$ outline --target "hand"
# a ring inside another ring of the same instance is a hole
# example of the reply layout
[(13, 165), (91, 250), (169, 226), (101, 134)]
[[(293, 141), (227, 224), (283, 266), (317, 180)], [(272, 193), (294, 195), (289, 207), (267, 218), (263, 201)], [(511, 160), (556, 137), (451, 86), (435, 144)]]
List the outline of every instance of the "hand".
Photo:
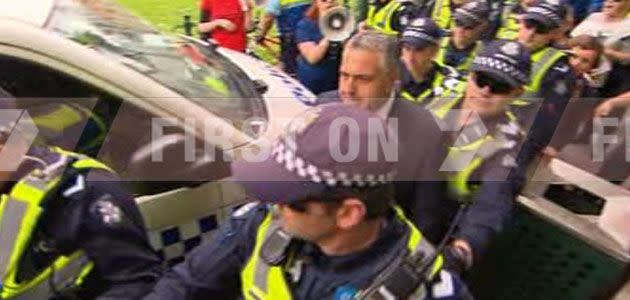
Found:
[(594, 112), (594, 116), (597, 117), (603, 117), (608, 116), (615, 108), (615, 104), (611, 101), (605, 101), (596, 107)]
[(255, 43), (259, 45), (263, 45), (265, 40), (265, 36), (263, 35), (256, 35), (255, 39)]
[(445, 269), (461, 274), (472, 266), (473, 262), (473, 257), (472, 250), (467, 242), (463, 240), (457, 239), (444, 249)]
[(217, 26), (222, 28), (229, 32), (234, 32), (232, 31), (236, 30), (236, 25), (232, 22), (226, 19), (218, 19), (214, 22), (216, 22)]
[(444, 267), (445, 269), (454, 273), (461, 274), (466, 270), (466, 264), (460, 256), (457, 251), (453, 246), (447, 246), (444, 250), (443, 254), (444, 258)]
[(214, 24), (211, 23), (213, 22), (206, 22), (198, 24), (198, 28), (199, 32), (204, 33), (206, 33), (212, 31), (214, 28)]
[(331, 45), (331, 41), (329, 40), (325, 37), (321, 39), (319, 43), (323, 47), (327, 48)]
[(543, 154), (544, 155), (550, 158), (556, 158), (558, 155), (558, 151), (554, 148), (550, 146), (548, 146), (544, 148), (542, 152)]

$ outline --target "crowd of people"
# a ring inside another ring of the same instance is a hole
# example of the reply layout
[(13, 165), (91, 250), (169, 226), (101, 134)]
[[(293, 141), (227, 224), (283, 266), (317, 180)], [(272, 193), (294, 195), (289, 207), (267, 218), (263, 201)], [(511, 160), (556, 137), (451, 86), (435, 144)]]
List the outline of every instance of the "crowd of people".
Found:
[[(424, 105), (435, 97), (455, 96), (462, 93), (472, 61), (487, 42), (497, 39), (516, 41), (526, 46), (531, 53), (532, 73), (521, 99), (513, 101), (511, 111), (517, 115), (520, 123), (529, 133), (522, 159), (529, 162), (540, 150), (555, 157), (566, 144), (589, 135), (589, 118), (603, 116), (594, 112), (610, 111), (611, 104), (615, 104), (613, 116), (619, 116), (624, 107), (619, 99), (609, 102), (630, 89), (627, 79), (630, 68), (630, 25), (628, 1), (569, 1), (563, 0), (539, 1), (533, 0), (511, 1), (405, 1), (376, 0), (367, 2), (367, 18), (359, 23), (357, 32), (372, 30), (398, 39), (401, 65), (398, 92), (405, 99)], [(341, 5), (337, 0), (316, 0), (311, 3), (307, 1), (272, 1), (266, 5), (265, 12), (256, 40), (262, 43), (276, 19), (281, 42), (280, 67), (294, 76), (315, 94), (337, 89), (343, 42), (332, 41), (322, 34), (318, 19), (328, 11)], [(598, 175), (620, 183), (629, 175), (626, 171), (613, 171), (604, 166)], [(605, 164), (617, 164), (624, 150), (617, 146), (616, 153)], [(427, 39), (404, 38), (406, 30), (411, 36), (415, 31), (428, 35)], [(422, 18), (427, 18), (428, 25), (414, 26)], [(244, 31), (234, 31), (243, 41), (246, 37)], [(242, 3), (243, 10), (251, 10), (252, 4)], [(556, 130), (562, 117), (564, 123)], [(223, 29), (216, 33), (220, 39)], [(572, 126), (577, 123), (585, 126)]]
[[(630, 107), (630, 0), (607, 0), (602, 3), (554, 0), (490, 1), (440, 0), (425, 2), (372, 0), (357, 31), (344, 42), (330, 41), (318, 26), (319, 17), (340, 4), (333, 0), (270, 0), (261, 21), (257, 42), (263, 42), (275, 20), (280, 34), (282, 67), (317, 95), (317, 102), (290, 124), (273, 146), (272, 155), (263, 161), (237, 161), (232, 164), (232, 175), (255, 200), (237, 209), (212, 240), (197, 247), (180, 263), (167, 270), (147, 240), (141, 214), (113, 169), (84, 155), (42, 145), (31, 147), (32, 128), (15, 122), (10, 110), (0, 114), (0, 194), (0, 299), (141, 299), (473, 299), (465, 278), (482, 260), (493, 239), (510, 225), (516, 196), (528, 178), (528, 169), (543, 157), (558, 156), (564, 146), (591, 136), (588, 123), (593, 117), (615, 116)], [(226, 47), (245, 52), (253, 2), (242, 0), (203, 1), (199, 30)], [(615, 148), (600, 170), (600, 175), (616, 183), (626, 179), (630, 170), (625, 147)], [(397, 142), (374, 145), (385, 136)], [(347, 160), (342, 152), (355, 154)], [(352, 124), (341, 128), (340, 120)]]

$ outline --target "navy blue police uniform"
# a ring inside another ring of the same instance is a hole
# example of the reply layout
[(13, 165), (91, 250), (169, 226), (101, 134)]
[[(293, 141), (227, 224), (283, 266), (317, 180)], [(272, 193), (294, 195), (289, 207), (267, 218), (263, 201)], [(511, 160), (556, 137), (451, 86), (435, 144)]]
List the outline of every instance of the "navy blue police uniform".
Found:
[[(391, 205), (393, 199), (383, 199), (383, 215), (378, 214), (378, 220), (384, 221), (374, 240), (362, 249), (339, 255), (326, 254), (313, 242), (302, 239), (289, 233), (282, 222), (287, 215), (281, 212), (288, 208), (297, 213), (291, 205), (303, 203), (299, 200), (312, 195), (317, 202), (330, 201), (316, 197), (331, 189), (346, 188), (389, 188), (395, 175), (394, 162), (368, 160), (368, 120), (383, 122), (381, 118), (372, 115), (358, 108), (337, 103), (318, 106), (309, 110), (297, 122), (289, 125), (287, 134), (276, 142), (271, 157), (261, 162), (234, 162), (233, 169), (234, 176), (256, 197), (282, 206), (249, 203), (234, 212), (230, 221), (223, 226), (213, 241), (194, 250), (183, 263), (176, 266), (159, 281), (146, 299), (204, 299), (210, 297), (233, 299), (240, 297), (248, 299), (351, 299), (374, 292), (379, 296), (412, 295), (409, 299), (459, 299), (469, 294), (459, 277), (441, 268), (443, 258), (404, 215), (401, 209)], [(329, 137), (328, 127), (338, 118), (347, 118), (357, 121), (359, 146), (358, 158), (350, 162), (335, 162), (328, 146)], [(414, 279), (397, 272), (410, 260), (420, 264), (406, 270), (419, 276)], [(392, 273), (403, 276), (384, 276)]]
[[(77, 169), (69, 166), (64, 172), (57, 186), (40, 203), (43, 210), (32, 232), (27, 245), (21, 254), (11, 281), (18, 284), (11, 285), (5, 280), (0, 289), (5, 297), (10, 299), (15, 296), (19, 299), (25, 295), (36, 295), (45, 299), (59, 297), (77, 297), (81, 299), (136, 299), (147, 293), (162, 273), (161, 260), (149, 244), (141, 216), (133, 198), (125, 189), (116, 175), (104, 169), (90, 167)], [(2, 224), (6, 225), (10, 222), (9, 207), (12, 203), (16, 187), (26, 175), (33, 176), (36, 172), (59, 163), (63, 157), (73, 157), (70, 161), (85, 162), (81, 156), (55, 148), (32, 147), (25, 156), (26, 158), (16, 171), (12, 172), (10, 180), (0, 183), (0, 192), (3, 196)], [(63, 271), (55, 268), (61, 256), (71, 257), (80, 250), (92, 265), (81, 270), (81, 283), (72, 286), (62, 285), (55, 286), (54, 280), (39, 282), (41, 274), (48, 274), (53, 278)], [(39, 283), (25, 291), (19, 286), (30, 282)], [(32, 290), (40, 288), (50, 294), (27, 294)], [(5, 272), (3, 280), (10, 276)]]
[[(472, 256), (466, 257), (454, 247), (447, 248), (446, 261), (451, 269), (462, 271), (481, 258), (493, 237), (502, 231), (511, 218), (515, 198), (524, 181), (523, 169), (516, 163), (522, 143), (524, 133), (516, 117), (507, 109), (489, 117), (476, 115), (462, 128), (458, 127), (460, 110), (466, 98), (454, 98), (443, 97), (435, 99), (426, 106), (440, 122), (440, 127), (452, 132), (449, 152), (442, 168), (448, 174), (451, 195), (469, 204), (454, 233), (454, 238), (466, 241), (472, 249)], [(526, 48), (517, 42), (501, 40), (488, 43), (474, 61), (470, 69), (473, 76), (486, 76), (493, 79), (495, 83), (485, 82), (492, 88), (500, 82), (513, 90), (527, 84), (530, 70), (530, 55)]]

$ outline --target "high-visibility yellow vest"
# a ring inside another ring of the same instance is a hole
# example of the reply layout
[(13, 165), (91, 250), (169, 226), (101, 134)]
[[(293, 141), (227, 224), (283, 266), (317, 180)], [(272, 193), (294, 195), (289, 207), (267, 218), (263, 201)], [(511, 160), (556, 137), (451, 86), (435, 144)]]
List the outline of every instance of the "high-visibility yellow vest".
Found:
[[(261, 257), (261, 250), (268, 237), (281, 227), (273, 218), (272, 213), (268, 213), (263, 222), (259, 225), (256, 236), (256, 242), (253, 253), (241, 273), (242, 295), (246, 300), (262, 300), (266, 299), (281, 300), (285, 300), (292, 299), (292, 295), (285, 278), (283, 266), (273, 266), (266, 263)], [(433, 247), (427, 240), (423, 238), (419, 230), (405, 217), (400, 208), (395, 208), (397, 217), (405, 223), (409, 229), (409, 234), (407, 242), (407, 248), (411, 254), (420, 251), (430, 257), (436, 251)], [(432, 266), (430, 277), (432, 278), (441, 270), (443, 263), (443, 257), (439, 254)]]
[(392, 0), (384, 6), (378, 10), (376, 3), (371, 3), (368, 5), (368, 9), (366, 21), (365, 21), (367, 26), (379, 32), (387, 35), (394, 36), (398, 34), (398, 31), (392, 28), (392, 21), (395, 13), (403, 6), (402, 3), (396, 0)]
[(537, 99), (534, 99), (539, 93), (543, 79), (544, 79), (546, 74), (557, 61), (566, 56), (566, 54), (556, 48), (550, 47), (546, 47), (532, 54), (531, 57), (532, 66), (529, 84), (525, 86), (525, 92), (520, 98), (512, 101), (510, 105), (517, 106), (525, 106), (534, 103), (538, 103)]
[(510, 6), (505, 9), (502, 14), (502, 20), (501, 25), (497, 32), (496, 37), (498, 39), (515, 40), (518, 38), (518, 34), (520, 26), (519, 21), (519, 14), (514, 11), (515, 6)]
[[(454, 145), (449, 147), (449, 151), (443, 167), (445, 166), (449, 172), (448, 178), (450, 190), (456, 195), (460, 197), (467, 197), (474, 193), (476, 186), (470, 184), (470, 178), (474, 171), (481, 167), (485, 161), (501, 150), (510, 149), (516, 146), (517, 140), (507, 138), (507, 134), (515, 136), (521, 136), (522, 132), (520, 127), (517, 122), (516, 118), (511, 112), (507, 111), (506, 114), (507, 123), (500, 124), (489, 132), (482, 122), (477, 122), (463, 128), (460, 132)], [(445, 120), (447, 113), (463, 99), (454, 99), (442, 98), (435, 101), (427, 107), (431, 112), (441, 120)]]
[(432, 20), (442, 29), (446, 30), (450, 29), (451, 25), (451, 14), (452, 16), (451, 7), (451, 0), (436, 0), (433, 7), (431, 15)]
[(431, 87), (417, 95), (414, 95), (411, 91), (407, 90), (403, 87), (400, 93), (402, 98), (418, 104), (425, 104), (431, 101), (431, 98), (440, 97), (460, 98), (463, 95), (465, 87), (465, 82), (459, 79), (457, 71), (453, 68), (435, 60), (437, 70), (434, 78)]
[[(110, 168), (95, 160), (82, 155), (53, 148), (53, 151), (60, 154), (60, 159), (42, 169), (36, 169), (16, 183), (8, 195), (1, 195), (0, 206), (0, 235), (3, 239), (0, 245), (0, 299), (47, 299), (55, 295), (50, 283), (59, 291), (69, 288), (80, 286), (94, 266), (80, 250), (68, 256), (60, 256), (38, 274), (28, 280), (18, 281), (17, 275), (19, 270), (20, 261), (30, 245), (39, 220), (45, 209), (44, 201), (53, 193), (55, 193), (66, 167), (77, 169), (102, 169), (113, 173)], [(72, 158), (76, 160), (69, 166)]]
[[(460, 73), (464, 74), (468, 73), (468, 71), (474, 59), (477, 55), (477, 53), (481, 50), (482, 46), (482, 41), (476, 41), (474, 48), (470, 52), (464, 61), (460, 64), (456, 66), (450, 65), (454, 68)], [(451, 39), (445, 38), (441, 42), (439, 50), (435, 60), (443, 65), (446, 65), (446, 56), (449, 44)]]

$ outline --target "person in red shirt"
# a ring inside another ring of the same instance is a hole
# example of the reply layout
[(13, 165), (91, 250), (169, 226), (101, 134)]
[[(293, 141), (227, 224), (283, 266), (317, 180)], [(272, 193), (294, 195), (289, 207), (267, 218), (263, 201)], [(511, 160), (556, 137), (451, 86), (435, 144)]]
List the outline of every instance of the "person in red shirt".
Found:
[(200, 24), (197, 26), (204, 39), (211, 38), (215, 40), (220, 46), (242, 52), (245, 52), (246, 46), (246, 30), (250, 9), (249, 3), (245, 0), (201, 0), (200, 7), (201, 13)]

